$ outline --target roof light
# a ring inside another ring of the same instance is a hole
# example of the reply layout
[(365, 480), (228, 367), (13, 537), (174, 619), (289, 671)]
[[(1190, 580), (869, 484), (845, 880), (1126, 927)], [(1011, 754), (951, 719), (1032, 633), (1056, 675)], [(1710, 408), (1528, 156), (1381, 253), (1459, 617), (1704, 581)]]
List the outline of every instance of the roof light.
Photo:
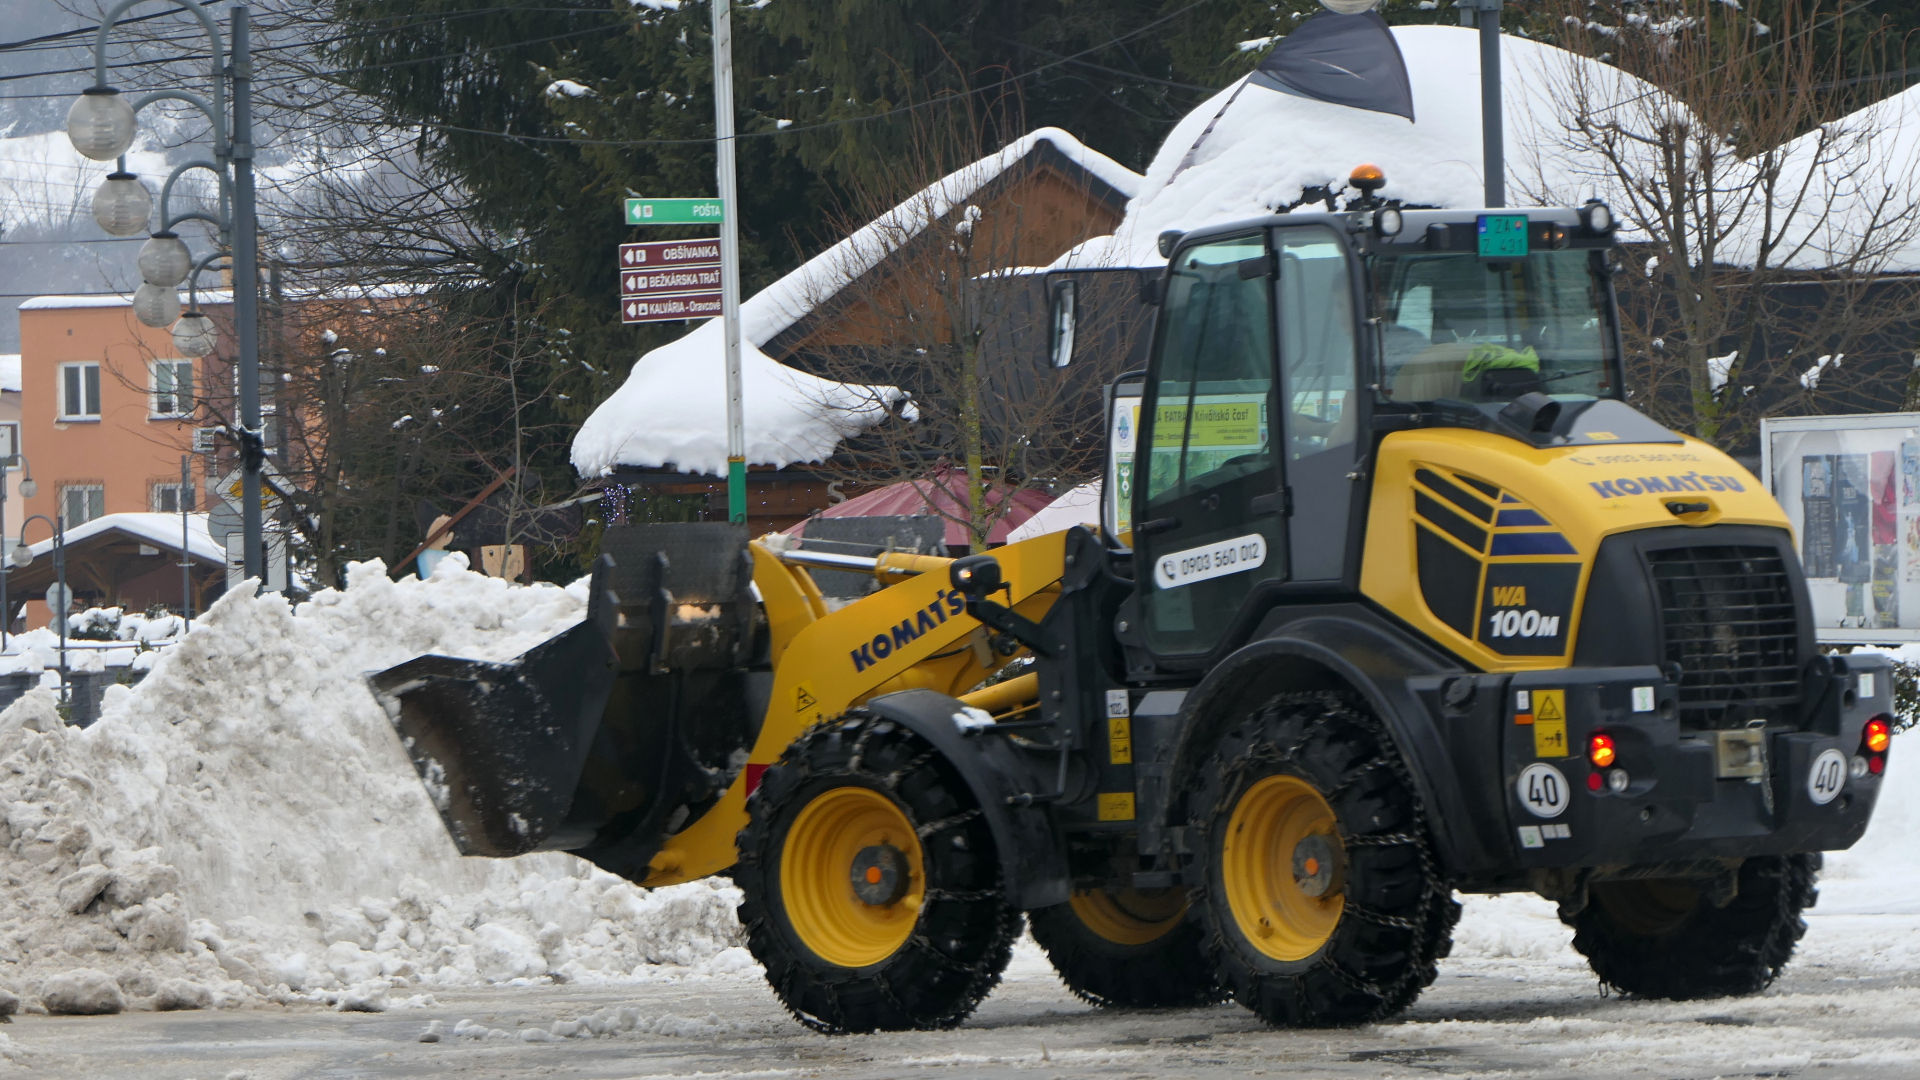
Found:
[(1866, 749), (1875, 754), (1885, 753), (1890, 744), (1891, 726), (1885, 717), (1876, 716), (1868, 721), (1863, 732), (1862, 742)]
[(1403, 216), (1401, 211), (1394, 207), (1385, 207), (1376, 212), (1374, 223), (1375, 233), (1384, 238), (1396, 237), (1403, 229)]
[(1591, 763), (1597, 768), (1603, 769), (1612, 765), (1617, 757), (1616, 745), (1611, 736), (1604, 733), (1595, 733), (1589, 738), (1588, 756)]
[(1365, 193), (1370, 194), (1383, 188), (1386, 181), (1383, 171), (1377, 166), (1370, 163), (1357, 166), (1350, 175), (1349, 182), (1355, 188)]
[(1597, 199), (1587, 201), (1578, 213), (1583, 227), (1589, 234), (1604, 235), (1612, 232), (1616, 224), (1608, 205)]

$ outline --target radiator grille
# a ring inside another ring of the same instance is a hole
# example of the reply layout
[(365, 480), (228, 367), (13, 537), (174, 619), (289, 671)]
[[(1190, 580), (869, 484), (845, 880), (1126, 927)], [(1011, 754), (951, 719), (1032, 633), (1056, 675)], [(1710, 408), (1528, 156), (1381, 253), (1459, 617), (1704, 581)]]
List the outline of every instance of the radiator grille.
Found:
[(1794, 596), (1781, 554), (1774, 548), (1759, 546), (1704, 546), (1651, 551), (1647, 554), (1661, 612), (1665, 658), (1681, 666), (1680, 705), (1683, 726), (1706, 728), (1738, 724), (1798, 699), (1801, 661)]

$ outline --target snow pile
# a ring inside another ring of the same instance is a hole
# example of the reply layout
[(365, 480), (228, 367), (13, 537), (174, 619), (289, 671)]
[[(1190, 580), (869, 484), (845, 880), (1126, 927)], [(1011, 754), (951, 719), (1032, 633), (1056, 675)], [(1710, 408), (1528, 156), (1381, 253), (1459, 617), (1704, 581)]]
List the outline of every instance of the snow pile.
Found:
[(138, 688), (109, 687), (100, 721), (84, 731), (63, 726), (47, 692), (34, 690), (0, 715), (0, 896), (0, 984), (34, 1001), (111, 1000), (91, 971), (108, 976), (131, 1008), (206, 1002), (227, 1005), (298, 995), (362, 1010), (423, 1001), (416, 988), (555, 976), (576, 981), (645, 978), (734, 966), (736, 889), (707, 882), (649, 892), (560, 853), (497, 861), (459, 858), (362, 675), (428, 652), (504, 660), (581, 618), (585, 587), (519, 586), (468, 572), (456, 553), (428, 580), (389, 581), (379, 563), (353, 566), (348, 590), (323, 592), (295, 611), (280, 597), (230, 592), (169, 649)]
[[(745, 452), (749, 463), (783, 465), (828, 457), (839, 440), (879, 422), (901, 391), (885, 386), (852, 386), (821, 379), (781, 365), (759, 349), (894, 250), (942, 218), (1044, 142), (1119, 191), (1132, 197), (1142, 178), (1059, 129), (1043, 128), (1012, 142), (997, 153), (954, 172), (740, 304)], [(712, 318), (687, 335), (640, 358), (622, 386), (587, 419), (573, 441), (572, 462), (583, 477), (603, 475), (620, 465), (664, 467), (724, 476), (727, 462), (724, 344), (721, 320)]]

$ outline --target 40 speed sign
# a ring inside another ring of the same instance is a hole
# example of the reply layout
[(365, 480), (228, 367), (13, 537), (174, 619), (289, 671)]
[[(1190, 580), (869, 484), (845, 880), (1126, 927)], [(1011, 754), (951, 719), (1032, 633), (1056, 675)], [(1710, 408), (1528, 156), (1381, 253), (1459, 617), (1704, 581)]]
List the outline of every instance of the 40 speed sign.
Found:
[(1517, 796), (1529, 812), (1538, 818), (1554, 818), (1563, 813), (1569, 804), (1570, 788), (1562, 772), (1553, 765), (1537, 762), (1527, 766), (1520, 774), (1516, 787)]

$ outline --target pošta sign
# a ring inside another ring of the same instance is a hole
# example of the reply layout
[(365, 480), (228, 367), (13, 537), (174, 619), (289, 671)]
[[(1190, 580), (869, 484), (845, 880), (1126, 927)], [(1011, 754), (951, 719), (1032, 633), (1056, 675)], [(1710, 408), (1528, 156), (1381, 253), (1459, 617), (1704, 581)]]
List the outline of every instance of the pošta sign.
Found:
[(622, 321), (626, 324), (714, 317), (721, 313), (721, 270), (719, 241), (701, 240), (622, 244), (619, 249)]
[(626, 223), (630, 225), (681, 225), (720, 224), (724, 218), (724, 202), (715, 198), (666, 198), (662, 199), (630, 198), (625, 201)]

